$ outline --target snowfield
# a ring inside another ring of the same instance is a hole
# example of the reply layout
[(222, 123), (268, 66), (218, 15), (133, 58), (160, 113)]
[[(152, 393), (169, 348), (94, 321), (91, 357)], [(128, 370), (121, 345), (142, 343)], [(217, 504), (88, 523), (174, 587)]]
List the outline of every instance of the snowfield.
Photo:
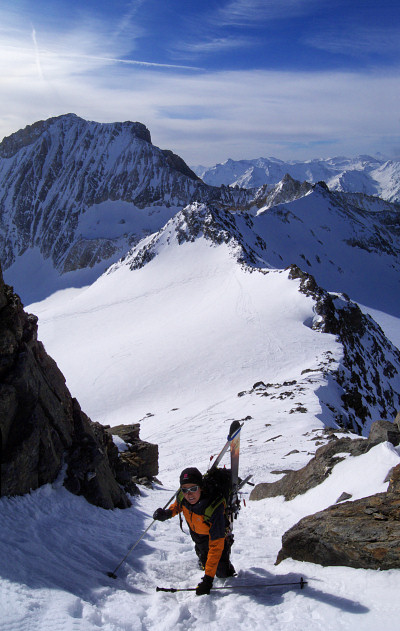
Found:
[[(237, 588), (214, 591), (210, 596), (196, 597), (192, 592), (156, 593), (156, 587), (194, 588), (201, 577), (190, 537), (179, 529), (179, 519), (155, 524), (118, 570), (117, 581), (107, 577), (151, 523), (154, 509), (165, 504), (177, 489), (180, 470), (189, 465), (205, 471), (224, 444), (232, 419), (242, 420), (240, 476), (252, 474), (254, 483), (278, 480), (277, 470), (302, 468), (327, 438), (323, 428), (335, 425), (328, 403), (340, 406), (340, 392), (329, 374), (341, 361), (342, 347), (334, 337), (311, 329), (314, 301), (298, 291), (299, 281), (289, 280), (287, 270), (252, 271), (239, 265), (232, 248), (225, 244), (216, 247), (202, 239), (178, 245), (171, 239), (144, 268), (131, 270), (129, 257), (87, 288), (62, 291), (26, 309), (39, 315), (39, 336), (66, 376), (68, 387), (92, 419), (109, 425), (141, 422), (141, 438), (159, 444), (159, 481), (152, 490), (143, 488), (130, 509), (107, 511), (93, 506), (63, 489), (62, 478), (23, 497), (0, 499), (0, 631), (153, 631), (220, 630), (318, 631), (396, 629), (398, 625), (398, 587), (400, 571), (373, 571), (315, 565), (289, 560), (274, 566), (284, 532), (302, 517), (333, 504), (344, 491), (358, 498), (384, 491), (387, 472), (400, 461), (400, 450), (385, 442), (359, 458), (346, 457), (323, 484), (287, 503), (281, 497), (255, 502), (248, 501), (250, 487), (244, 487), (242, 508), (236, 523), (232, 559), (238, 577), (215, 581), (215, 586)], [(303, 590), (297, 585), (264, 587), (268, 584), (299, 582), (301, 577), (308, 583)], [(270, 397), (254, 385), (261, 381), (268, 385)]]

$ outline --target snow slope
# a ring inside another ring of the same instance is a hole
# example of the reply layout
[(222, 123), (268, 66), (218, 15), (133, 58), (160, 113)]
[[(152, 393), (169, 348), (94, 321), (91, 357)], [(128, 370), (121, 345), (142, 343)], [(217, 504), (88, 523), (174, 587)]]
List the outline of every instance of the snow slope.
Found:
[(298, 292), (298, 283), (287, 281), (288, 272), (274, 270), (266, 274), (245, 272), (234, 260), (227, 245), (216, 247), (201, 239), (162, 252), (143, 268), (132, 272), (128, 263), (101, 277), (95, 284), (70, 296), (67, 305), (62, 292), (46, 301), (29, 307), (39, 318), (39, 332), (48, 352), (56, 359), (72, 390), (89, 415), (108, 424), (129, 423), (149, 413), (165, 415), (173, 408), (204, 409), (209, 401), (216, 402), (233, 396), (259, 379), (283, 381), (297, 377), (327, 350), (339, 356), (340, 350), (334, 339), (327, 340), (303, 324), (313, 316), (313, 301)]
[[(231, 557), (239, 577), (216, 582), (216, 586), (240, 585), (237, 590), (222, 590), (198, 599), (192, 592), (156, 593), (155, 586), (194, 587), (203, 573), (197, 567), (190, 537), (179, 530), (178, 520), (155, 524), (119, 570), (116, 582), (107, 577), (151, 522), (154, 508), (165, 505), (176, 489), (180, 471), (191, 464), (205, 471), (224, 443), (232, 419), (244, 420), (241, 441), (241, 475), (253, 474), (255, 483), (276, 480), (279, 470), (301, 468), (327, 439), (324, 428), (335, 424), (332, 407), (340, 407), (340, 391), (331, 374), (342, 360), (343, 347), (333, 336), (310, 328), (316, 317), (314, 299), (298, 291), (300, 280), (290, 280), (288, 271), (270, 268), (252, 269), (243, 262), (243, 252), (237, 239), (226, 239), (223, 228), (206, 223), (195, 239), (195, 226), (183, 225), (189, 214), (172, 220), (157, 237), (149, 237), (89, 287), (62, 291), (28, 308), (39, 316), (39, 335), (67, 378), (70, 390), (93, 420), (112, 425), (141, 421), (141, 438), (159, 444), (159, 481), (153, 490), (143, 489), (129, 510), (104, 511), (65, 491), (60, 480), (21, 498), (0, 498), (0, 631), (78, 631), (199, 630), (208, 629), (278, 631), (357, 629), (371, 631), (380, 626), (396, 629), (399, 571), (377, 572), (340, 567), (324, 568), (288, 559), (275, 568), (274, 564), (284, 532), (303, 516), (332, 504), (346, 490), (355, 498), (386, 490), (385, 478), (390, 468), (400, 462), (399, 450), (383, 443), (360, 458), (347, 457), (321, 486), (290, 502), (277, 498), (244, 505), (235, 526), (235, 543)], [(250, 587), (255, 584), (297, 582), (303, 576), (308, 586)], [(261, 384), (268, 384), (268, 397)]]
[[(0, 499), (0, 606), (2, 631), (113, 631), (210, 629), (245, 630), (297, 631), (302, 629), (335, 631), (353, 626), (359, 631), (373, 631), (381, 626), (397, 629), (398, 610), (397, 601), (399, 570), (378, 572), (341, 567), (327, 567), (286, 560), (278, 566), (274, 565), (282, 534), (302, 517), (335, 501), (344, 490), (358, 497), (386, 490), (384, 479), (390, 467), (400, 462), (399, 451), (385, 443), (360, 458), (349, 457), (338, 465), (325, 483), (291, 502), (284, 502), (282, 498), (245, 503), (235, 524), (235, 543), (231, 557), (238, 573), (237, 579), (216, 580), (215, 586), (241, 586), (234, 590), (215, 591), (208, 597), (197, 598), (192, 592), (166, 593), (156, 592), (156, 587), (194, 587), (201, 576), (189, 536), (179, 530), (178, 520), (155, 524), (117, 572), (118, 580), (107, 578), (107, 571), (113, 571), (151, 522), (154, 508), (165, 504), (176, 489), (179, 471), (189, 463), (206, 470), (210, 454), (216, 453), (224, 442), (232, 411), (237, 418), (250, 411), (254, 416), (246, 421), (242, 431), (241, 464), (243, 473), (253, 472), (256, 483), (272, 477), (271, 468), (296, 467), (305, 462), (323, 437), (320, 424), (311, 413), (288, 416), (281, 399), (269, 408), (261, 398), (244, 405), (241, 397), (171, 423), (153, 425), (154, 438), (160, 441), (160, 477), (163, 483), (151, 491), (144, 489), (130, 509), (108, 511), (88, 505), (83, 498), (72, 496), (58, 482), (44, 487), (23, 498)], [(264, 585), (299, 581), (301, 577), (308, 583), (302, 591), (298, 586), (256, 587)], [(213, 423), (213, 430), (204, 441), (204, 426)], [(297, 449), (300, 453), (287, 455)]]

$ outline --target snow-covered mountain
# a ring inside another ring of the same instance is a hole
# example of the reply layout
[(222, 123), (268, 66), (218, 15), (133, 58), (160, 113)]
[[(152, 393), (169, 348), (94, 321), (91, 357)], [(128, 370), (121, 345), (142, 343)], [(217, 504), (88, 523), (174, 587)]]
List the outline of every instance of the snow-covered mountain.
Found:
[[(251, 207), (253, 231), (258, 235), (257, 254), (274, 267), (285, 267), (293, 263), (316, 277), (317, 283), (329, 291), (346, 292), (354, 300), (368, 307), (380, 310), (398, 317), (400, 313), (400, 268), (399, 207), (374, 197), (347, 193), (331, 192), (322, 185), (317, 185), (304, 193), (302, 186), (288, 177), (268, 193), (263, 186), (255, 196), (255, 204)], [(284, 196), (293, 200), (285, 203), (275, 203)]]
[(87, 284), (99, 276), (109, 264), (115, 261), (144, 236), (157, 230), (181, 208), (194, 200), (219, 202), (231, 206), (239, 203), (247, 194), (229, 189), (215, 189), (202, 183), (179, 156), (151, 144), (150, 133), (143, 124), (130, 122), (106, 124), (85, 121), (72, 113), (36, 123), (4, 139), (0, 145), (0, 261), (9, 281), (18, 288), (20, 277), (30, 276), (30, 293), (22, 297), (25, 301), (44, 296), (44, 286), (49, 291), (65, 286)]
[[(258, 217), (254, 220), (260, 228), (259, 245), (265, 240), (262, 226), (274, 225), (268, 261), (272, 266), (283, 267), (295, 263), (316, 275), (318, 283), (331, 290), (351, 292), (352, 286), (336, 277), (345, 266), (342, 253), (333, 246), (335, 236), (353, 247), (347, 258), (345, 276), (351, 273), (355, 248), (372, 251), (376, 257), (394, 261), (384, 278), (387, 284), (397, 288), (398, 206), (361, 193), (346, 192), (317, 194), (310, 183), (295, 180), (284, 172), (279, 161), (272, 162), (268, 171), (273, 179), (283, 176), (277, 184), (265, 184), (255, 189), (237, 189), (223, 185), (219, 188), (204, 184), (179, 157), (166, 150), (160, 150), (151, 143), (150, 133), (144, 125), (132, 122), (105, 124), (84, 121), (73, 113), (39, 122), (4, 139), (0, 146), (0, 257), (6, 281), (14, 286), (25, 303), (40, 300), (60, 289), (90, 285), (111, 264), (115, 262), (144, 237), (158, 231), (180, 210), (192, 202), (210, 203), (233, 212), (245, 212)], [(392, 306), (378, 300), (368, 301), (361, 290), (354, 298), (373, 308), (382, 308), (392, 314)], [(300, 207), (304, 234), (298, 233), (297, 227), (290, 219)], [(320, 166), (313, 171), (316, 180), (326, 179), (327, 168)], [(345, 159), (331, 160), (331, 167), (338, 169), (350, 166)], [(354, 171), (369, 163), (366, 157), (353, 163)], [(303, 180), (307, 175), (296, 162), (296, 176)], [(297, 245), (287, 248), (288, 239), (294, 238)], [(317, 225), (317, 215), (325, 219)], [(368, 264), (363, 273), (371, 272)], [(276, 220), (284, 214), (287, 220)], [(260, 246), (257, 255), (263, 257)]]
[(194, 167), (195, 171), (204, 182), (214, 186), (228, 185), (232, 187), (236, 186), (248, 188), (253, 188), (267, 185), (271, 186), (277, 184), (288, 173), (293, 179), (315, 183), (324, 180), (331, 190), (359, 193), (377, 196), (389, 201), (400, 201), (400, 161), (387, 160), (364, 155), (354, 158), (337, 157), (326, 159), (315, 159), (302, 162), (298, 161), (284, 161), (274, 158), (261, 158), (250, 160), (236, 160), (229, 159), (223, 163), (210, 167)]
[[(302, 374), (331, 372), (334, 377), (337, 402), (331, 401), (324, 414), (326, 422), (365, 431), (376, 417), (392, 417), (400, 406), (400, 354), (385, 338), (381, 330), (345, 297), (330, 298), (316, 285), (315, 281), (296, 266), (282, 271), (272, 264), (278, 245), (284, 238), (280, 228), (287, 220), (278, 213), (269, 224), (263, 214), (254, 218), (242, 213), (235, 214), (208, 205), (194, 204), (177, 213), (158, 233), (144, 239), (90, 287), (77, 293), (62, 294), (30, 307), (39, 317), (40, 332), (51, 355), (56, 357), (73, 390), (90, 416), (111, 424), (144, 418), (147, 414), (168, 415), (173, 408), (186, 415), (188, 409), (199, 410), (251, 388), (257, 382), (303, 381)], [(334, 242), (342, 258), (353, 256), (354, 269), (367, 264), (362, 249), (360, 261), (343, 234), (343, 243)], [(342, 274), (348, 285), (362, 284), (351, 268), (347, 276), (333, 265), (338, 283)], [(380, 275), (390, 274), (390, 263), (377, 257), (373, 264)], [(303, 238), (300, 208), (291, 221)], [(300, 359), (292, 366), (293, 348), (299, 346)], [(95, 342), (106, 331), (106, 339), (101, 346)], [(344, 337), (340, 345), (328, 333)], [(380, 349), (371, 365), (372, 348)], [(318, 210), (319, 196), (317, 191), (313, 206)], [(373, 384), (377, 372), (380, 376), (375, 390)], [(294, 231), (287, 241), (296, 243)], [(111, 364), (118, 384), (110, 374)], [(363, 292), (367, 296), (369, 279)], [(324, 220), (317, 212), (318, 222)]]
[[(366, 433), (372, 421), (382, 418), (392, 420), (400, 405), (400, 354), (375, 323), (342, 293), (344, 289), (363, 303), (399, 315), (398, 216), (395, 206), (374, 198), (331, 193), (322, 186), (308, 187), (286, 178), (275, 191), (260, 189), (245, 211), (210, 203), (193, 203), (177, 211), (158, 229), (138, 242), (89, 287), (65, 289), (27, 308), (39, 316), (39, 336), (65, 375), (69, 389), (93, 420), (112, 425), (140, 422), (142, 439), (159, 444), (159, 478), (162, 483), (134, 498), (132, 508), (105, 512), (70, 494), (57, 481), (21, 498), (0, 498), (0, 612), (4, 630), (59, 629), (119, 631), (123, 629), (182, 630), (218, 629), (297, 631), (300, 625), (312, 631), (344, 631), (352, 626), (369, 631), (382, 624), (391, 630), (397, 623), (398, 570), (377, 572), (340, 567), (324, 567), (288, 559), (274, 566), (284, 532), (304, 516), (333, 504), (344, 491), (355, 499), (386, 490), (388, 471), (400, 462), (399, 450), (384, 442), (357, 459), (341, 453), (343, 460), (324, 483), (287, 503), (280, 497), (246, 504), (235, 523), (235, 543), (231, 557), (239, 576), (225, 583), (244, 586), (197, 599), (192, 592), (156, 593), (155, 586), (194, 587), (201, 576), (189, 537), (179, 530), (178, 521), (155, 524), (118, 571), (117, 582), (107, 576), (151, 524), (154, 508), (164, 505), (177, 488), (180, 470), (189, 465), (206, 471), (211, 457), (222, 448), (232, 419), (243, 420), (240, 475), (252, 474), (256, 483), (275, 480), (285, 470), (304, 467), (318, 446), (333, 438), (325, 427), (336, 427), (335, 436), (343, 436), (343, 425)], [(301, 576), (308, 582), (304, 590), (285, 586), (261, 589), (253, 584), (298, 582)]]
[[(292, 226), (293, 243), (303, 232), (301, 213), (287, 224), (283, 213), (276, 215), (271, 228), (262, 224), (269, 212), (253, 216), (195, 203), (176, 214), (161, 230), (143, 240), (88, 288), (66, 290), (28, 308), (39, 316), (39, 335), (66, 376), (69, 387), (92, 418), (106, 424), (141, 422), (141, 436), (159, 445), (160, 484), (152, 491), (144, 490), (131, 509), (107, 515), (72, 498), (56, 484), (12, 502), (1, 499), (0, 524), (3, 530), (0, 551), (9, 550), (10, 565), (0, 585), (19, 615), (9, 606), (3, 617), (20, 631), (34, 620), (44, 629), (57, 617), (61, 626), (91, 631), (96, 628), (203, 629), (232, 628), (232, 614), (236, 630), (253, 626), (256, 630), (297, 631), (299, 623), (315, 631), (347, 629), (357, 616), (357, 628), (370, 631), (383, 621), (389, 629), (398, 616), (390, 605), (398, 592), (398, 573), (317, 566), (287, 559), (274, 568), (283, 533), (305, 515), (330, 506), (345, 490), (355, 499), (387, 489), (387, 471), (400, 462), (399, 451), (384, 443), (359, 458), (346, 457), (325, 483), (287, 503), (280, 497), (246, 504), (235, 523), (235, 543), (231, 557), (239, 576), (226, 584), (245, 585), (242, 589), (222, 591), (200, 601), (190, 593), (156, 594), (155, 586), (192, 587), (200, 577), (189, 537), (173, 521), (154, 525), (120, 570), (118, 581), (110, 582), (105, 572), (113, 569), (150, 524), (155, 507), (164, 505), (177, 487), (179, 472), (189, 464), (205, 471), (211, 458), (224, 444), (231, 419), (242, 419), (241, 475), (253, 474), (255, 482), (275, 481), (280, 471), (301, 468), (332, 435), (324, 432), (327, 425), (338, 428), (334, 435), (343, 436), (339, 423), (358, 427), (364, 415), (364, 431), (377, 418), (392, 418), (400, 403), (400, 356), (373, 321), (342, 295), (325, 293), (300, 268), (278, 269), (269, 264), (269, 231), (277, 249), (280, 241), (292, 241), (273, 225)], [(329, 220), (339, 222), (339, 210), (325, 205), (324, 188), (290, 204), (295, 205), (311, 197), (315, 228)], [(283, 587), (261, 590), (251, 584), (299, 581), (300, 575), (309, 583), (304, 590)], [(27, 557), (24, 572), (17, 561), (22, 553)], [(352, 255), (374, 256), (356, 247)], [(364, 276), (354, 279), (354, 285), (369, 283)], [(25, 588), (27, 570), (35, 576)], [(349, 213), (350, 226), (357, 225), (356, 217)]]

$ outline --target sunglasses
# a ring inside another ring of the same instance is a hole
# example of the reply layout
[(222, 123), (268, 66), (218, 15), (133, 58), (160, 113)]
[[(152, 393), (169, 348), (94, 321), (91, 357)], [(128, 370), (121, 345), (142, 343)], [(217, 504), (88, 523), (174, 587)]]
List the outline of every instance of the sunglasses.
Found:
[(188, 488), (182, 488), (181, 486), (181, 490), (183, 494), (186, 494), (190, 492), (190, 493), (194, 493), (198, 491), (199, 487), (198, 485), (195, 485)]

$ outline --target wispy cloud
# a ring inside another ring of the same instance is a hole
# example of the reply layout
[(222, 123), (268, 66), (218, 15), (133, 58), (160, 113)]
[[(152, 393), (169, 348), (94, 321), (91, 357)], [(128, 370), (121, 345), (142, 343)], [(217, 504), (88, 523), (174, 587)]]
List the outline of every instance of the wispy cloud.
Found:
[(226, 25), (238, 25), (242, 26), (259, 24), (264, 21), (280, 19), (308, 13), (325, 0), (230, 0), (216, 12), (215, 19)]
[[(158, 64), (139, 60), (132, 52), (132, 41), (127, 37), (112, 38), (109, 25), (93, 20), (61, 30), (44, 29), (41, 23), (9, 22), (2, 20), (0, 26), (0, 138), (40, 119), (71, 112), (90, 120), (105, 122), (121, 120), (137, 120), (149, 126), (155, 145), (174, 150), (188, 162), (211, 164), (229, 158), (247, 158), (269, 155), (285, 158), (316, 157), (317, 146), (324, 154), (389, 153), (391, 147), (399, 145), (400, 130), (398, 112), (398, 69), (390, 68), (385, 72), (287, 72), (260, 70), (215, 72), (165, 63)], [(246, 44), (246, 38), (209, 36), (192, 44), (192, 50), (213, 51)], [(261, 3), (237, 1), (229, 3), (239, 17), (239, 8), (261, 9)]]
[(40, 58), (40, 54), (37, 42), (36, 36), (36, 32), (33, 26), (32, 28), (32, 38), (34, 47), (36, 64), (38, 75), (42, 80), (43, 78), (43, 74), (41, 66)]
[(319, 49), (337, 54), (338, 53), (355, 56), (362, 56), (374, 54), (384, 54), (384, 55), (400, 53), (400, 28), (393, 28), (361, 27), (357, 25), (350, 27), (345, 25), (337, 29), (327, 29), (319, 32), (305, 39), (304, 43)]
[(196, 56), (203, 54), (214, 54), (223, 51), (235, 50), (253, 45), (253, 40), (245, 37), (238, 37), (229, 36), (225, 37), (206, 38), (204, 40), (181, 42), (176, 45), (175, 51), (181, 51), (186, 54), (192, 54)]

